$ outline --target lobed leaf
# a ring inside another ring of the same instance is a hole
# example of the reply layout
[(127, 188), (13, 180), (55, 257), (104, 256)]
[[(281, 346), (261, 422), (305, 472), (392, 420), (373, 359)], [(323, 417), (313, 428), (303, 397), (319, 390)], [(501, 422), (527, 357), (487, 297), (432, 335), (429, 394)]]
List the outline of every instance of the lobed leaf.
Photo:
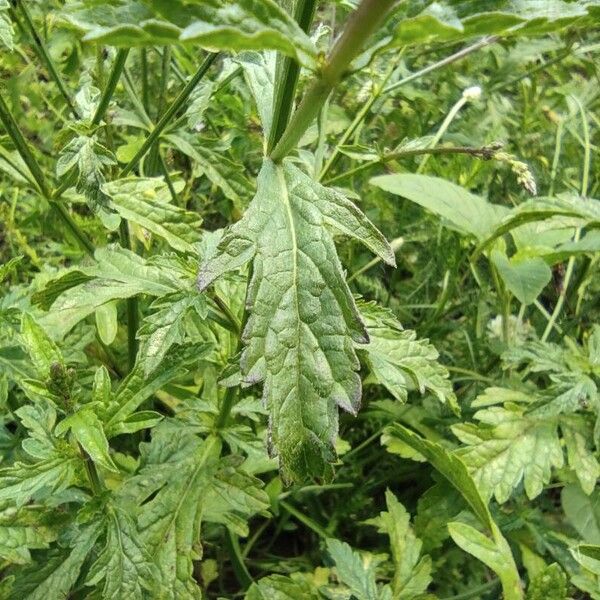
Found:
[(249, 285), (247, 305), (251, 312), (242, 337), (246, 345), (241, 358), (242, 372), (247, 383), (264, 381), (263, 398), (270, 411), (270, 419), (272, 451), (279, 455), (283, 476), (290, 480), (312, 476), (323, 477), (329, 470), (328, 464), (335, 456), (333, 446), (337, 430), (337, 406), (354, 414), (359, 408), (361, 385), (357, 372), (359, 366), (352, 342), (366, 342), (368, 337), (352, 296), (345, 282), (332, 237), (323, 225), (328, 224), (344, 232), (354, 231), (387, 262), (394, 264), (393, 251), (372, 224), (345, 198), (320, 186), (289, 163), (279, 166), (266, 159), (260, 172), (257, 193), (245, 216), (224, 235), (215, 254), (204, 259), (198, 279), (199, 288), (203, 290), (225, 272), (237, 269), (253, 258), (253, 275)]
[(199, 231), (202, 220), (199, 215), (178, 207), (172, 203), (167, 184), (160, 178), (146, 178), (130, 177), (112, 181), (103, 185), (102, 190), (110, 199), (110, 205), (122, 218), (135, 223), (162, 238), (174, 249), (183, 252), (194, 252), (194, 244), (200, 241)]

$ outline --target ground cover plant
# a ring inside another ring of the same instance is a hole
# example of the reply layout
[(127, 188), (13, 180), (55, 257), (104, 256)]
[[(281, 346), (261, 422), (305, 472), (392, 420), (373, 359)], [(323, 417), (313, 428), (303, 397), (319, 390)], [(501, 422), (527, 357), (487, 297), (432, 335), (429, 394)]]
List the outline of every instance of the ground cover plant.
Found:
[(508, 1), (282, 0), (0, 0), (0, 598), (19, 600), (244, 598), (251, 600), (529, 599), (600, 598), (600, 402), (600, 308), (599, 93), (600, 2), (593, 0)]

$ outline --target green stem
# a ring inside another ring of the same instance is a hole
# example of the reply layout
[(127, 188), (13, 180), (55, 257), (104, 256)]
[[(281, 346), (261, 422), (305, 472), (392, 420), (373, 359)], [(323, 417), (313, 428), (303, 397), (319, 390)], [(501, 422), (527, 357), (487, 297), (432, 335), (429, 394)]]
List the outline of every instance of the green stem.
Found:
[(121, 177), (125, 176), (131, 172), (156, 141), (172, 118), (186, 101), (196, 86), (206, 73), (219, 54), (209, 54), (197, 71), (177, 97), (167, 109), (135, 155), (120, 173)]
[(330, 93), (341, 80), (354, 57), (359, 53), (365, 42), (376, 30), (397, 0), (362, 0), (355, 12), (350, 17), (342, 34), (331, 51), (325, 64), (321, 69), (319, 74), (309, 86), (299, 106), (272, 152), (270, 157), (276, 162), (280, 161), (292, 151), (321, 109)]
[[(276, 75), (276, 89), (274, 101), (274, 117), (267, 145), (267, 153), (271, 152), (281, 137), (288, 124), (292, 109), (300, 70), (299, 64), (293, 58), (280, 56), (278, 60)], [(313, 20), (316, 7), (316, 0), (296, 0), (294, 10), (294, 17), (302, 30), (307, 33)]]
[(318, 535), (325, 540), (333, 537), (327, 531), (312, 519), (297, 509), (285, 500), (280, 500), (278, 504), (294, 517)]
[(375, 103), (383, 93), (385, 85), (395, 70), (398, 63), (403, 55), (401, 50), (394, 59), (383, 80), (373, 91), (371, 96), (358, 113), (350, 125), (346, 130), (340, 139), (330, 157), (323, 168), (319, 176), (319, 180), (322, 181), (327, 174), (335, 164), (339, 157), (341, 148), (346, 145), (350, 138), (364, 120)]
[(96, 497), (102, 493), (103, 487), (95, 465), (89, 455), (79, 443), (77, 443), (79, 451), (84, 462), (86, 472), (89, 483), (93, 493)]
[[(129, 372), (133, 369), (136, 360), (138, 348), (137, 332), (139, 324), (138, 300), (136, 296), (126, 299), (127, 317), (128, 351), (128, 362)], [(129, 231), (128, 222), (123, 218), (120, 223), (120, 237), (121, 245), (128, 250), (132, 250), (132, 245)]]
[[(370, 261), (349, 276), (347, 280), (348, 284), (383, 260), (379, 257), (376, 257)], [(395, 254), (404, 243), (404, 239), (402, 236), (391, 241), (390, 245)]]
[(499, 40), (499, 36), (488, 36), (471, 45), (466, 47), (451, 55), (443, 59), (413, 73), (407, 76), (384, 89), (383, 94), (388, 94), (413, 81), (420, 78), (429, 73), (452, 63), (463, 58), (476, 51), (494, 43)]
[(166, 46), (162, 54), (161, 67), (161, 72), (160, 89), (159, 100), (157, 110), (157, 114), (159, 115), (163, 113), (166, 98), (168, 79), (171, 62), (171, 46)]
[(381, 164), (404, 158), (428, 154), (434, 155), (455, 154), (463, 154), (486, 160), (492, 159), (501, 146), (500, 144), (490, 144), (490, 145), (477, 148), (475, 147), (456, 147), (448, 146), (400, 150), (388, 153), (377, 159), (362, 164), (350, 170), (340, 174), (325, 181), (325, 185), (330, 185), (347, 177), (349, 177), (375, 166)]
[(149, 84), (148, 61), (148, 56), (146, 48), (141, 48), (140, 51), (141, 68), (142, 90), (142, 102), (145, 110), (148, 115), (149, 113), (150, 102), (149, 99)]
[(235, 402), (237, 387), (228, 387), (225, 392), (223, 399), (215, 425), (216, 429), (219, 430), (223, 429), (227, 424), (231, 410)]
[(55, 82), (60, 92), (73, 115), (79, 120), (80, 116), (61, 77), (35, 27), (30, 14), (26, 6), (25, 0), (19, 0), (17, 4), (24, 18), (28, 30), (34, 42), (34, 47), (40, 58), (45, 64), (52, 78)]
[(500, 303), (501, 316), (502, 320), (502, 335), (503, 341), (507, 346), (509, 343), (510, 333), (509, 324), (510, 302), (510, 296), (500, 278), (497, 269), (492, 265), (490, 265), (491, 273)]
[[(452, 107), (434, 136), (433, 140), (428, 145), (431, 149), (435, 148), (445, 133), (452, 122), (456, 117), (461, 109), (468, 101), (467, 97), (462, 96)], [(416, 173), (418, 174), (422, 173), (431, 155), (432, 154), (426, 154), (420, 163)]]
[(109, 79), (105, 87), (92, 121), (92, 125), (96, 126), (100, 124), (104, 117), (122, 73), (129, 53), (129, 48), (124, 49), (120, 49), (116, 56)]
[(245, 564), (243, 554), (240, 547), (238, 536), (227, 527), (225, 539), (225, 543), (229, 558), (231, 561), (235, 576), (243, 591), (245, 590), (254, 582)]
[(14, 118), (2, 96), (0, 94), (0, 120), (3, 124), (9, 136), (13, 142), (19, 154), (27, 166), (37, 186), (39, 191), (48, 201), (52, 209), (67, 228), (72, 234), (84, 251), (93, 256), (94, 252), (94, 245), (84, 232), (80, 229), (64, 206), (56, 201), (51, 193), (41, 168), (30, 149), (21, 132)]
[(544, 71), (549, 67), (560, 62), (572, 54), (572, 48), (566, 48), (559, 55), (552, 59), (540, 64), (510, 80), (501, 82), (489, 89), (489, 93), (498, 92), (508, 88), (512, 87), (517, 83), (522, 80), (530, 77), (536, 73)]
[(494, 590), (500, 583), (499, 579), (495, 579), (491, 581), (474, 588), (465, 592), (452, 596), (444, 598), (443, 600), (468, 600), (474, 598), (481, 598), (481, 594), (490, 591)]
[[(578, 106), (581, 117), (584, 140), (584, 160), (580, 192), (583, 202), (587, 196), (589, 185), (589, 176), (591, 160), (591, 146), (589, 126), (585, 110), (579, 99), (573, 95), (572, 97)], [(567, 295), (567, 291), (574, 271), (575, 261), (575, 256), (571, 256), (568, 261), (563, 284), (557, 303), (544, 331), (541, 340), (546, 341), (553, 327), (558, 316), (561, 312)], [(577, 228), (574, 237), (575, 242), (579, 241), (581, 234), (581, 228)]]
[(215, 303), (222, 312), (226, 317), (233, 327), (235, 332), (238, 336), (241, 335), (241, 324), (239, 320), (233, 313), (229, 307), (220, 297), (214, 290), (211, 296)]
[(562, 118), (558, 122), (556, 134), (555, 145), (552, 166), (551, 168), (550, 185), (548, 194), (551, 198), (554, 194), (554, 190), (557, 173), (558, 170), (559, 160), (562, 148), (562, 142), (564, 127), (564, 122)]

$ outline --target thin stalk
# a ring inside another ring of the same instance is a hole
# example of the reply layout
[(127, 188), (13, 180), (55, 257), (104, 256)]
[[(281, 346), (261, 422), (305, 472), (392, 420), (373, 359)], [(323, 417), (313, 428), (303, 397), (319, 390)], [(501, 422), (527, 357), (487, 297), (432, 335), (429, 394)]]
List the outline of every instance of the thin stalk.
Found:
[(434, 155), (455, 154), (463, 154), (486, 160), (492, 159), (501, 146), (498, 144), (490, 144), (490, 145), (477, 148), (475, 147), (464, 147), (448, 146), (412, 149), (395, 151), (384, 155), (377, 159), (366, 162), (350, 170), (340, 174), (325, 181), (325, 185), (329, 185), (361, 172), (377, 165), (404, 158), (428, 154)]
[(215, 425), (216, 429), (219, 430), (223, 429), (227, 424), (231, 410), (235, 402), (237, 391), (237, 387), (228, 387), (225, 392), (218, 416)]
[(311, 518), (306, 515), (284, 500), (280, 500), (279, 505), (299, 521), (318, 535), (325, 540), (333, 537), (328, 532)]
[(166, 99), (167, 88), (169, 72), (171, 64), (171, 46), (166, 46), (163, 51), (161, 63), (161, 72), (160, 89), (159, 100), (157, 110), (157, 115), (159, 115), (163, 112)]
[(486, 36), (477, 42), (460, 50), (457, 52), (443, 59), (414, 72), (384, 89), (383, 94), (388, 94), (411, 82), (424, 76), (425, 75), (459, 60), (467, 56), (472, 53), (477, 51), (496, 42), (500, 39), (499, 36)]
[(506, 290), (500, 278), (496, 268), (490, 264), (492, 277), (500, 302), (501, 315), (502, 321), (502, 335), (503, 341), (507, 346), (509, 343), (510, 334), (509, 325), (510, 301), (510, 296)]
[(65, 207), (61, 204), (55, 201), (50, 191), (50, 188), (40, 167), (23, 136), (14, 118), (2, 96), (0, 94), (0, 120), (3, 124), (9, 136), (13, 142), (19, 154), (27, 166), (41, 194), (49, 203), (51, 207), (65, 226), (73, 235), (84, 251), (93, 256), (94, 252), (94, 246), (91, 241), (75, 222)]
[(211, 296), (213, 300), (218, 307), (226, 317), (233, 327), (235, 332), (238, 336), (241, 335), (241, 324), (239, 320), (233, 313), (229, 307), (220, 297), (216, 292), (212, 292)]
[(142, 91), (142, 102), (145, 110), (148, 115), (149, 113), (150, 102), (149, 97), (149, 83), (148, 60), (147, 48), (141, 48), (140, 51), (141, 69)]
[[(349, 276), (347, 280), (347, 284), (354, 280), (365, 272), (369, 270), (383, 260), (379, 257), (376, 257), (370, 261)], [(391, 241), (390, 245), (394, 253), (404, 244), (404, 237), (398, 237)]]
[(172, 199), (174, 204), (177, 204), (178, 200), (177, 193), (174, 186), (172, 179), (168, 171), (168, 168), (162, 153), (159, 147), (158, 154), (159, 166), (170, 193)]
[(80, 454), (84, 462), (87, 477), (94, 495), (97, 496), (101, 494), (103, 490), (103, 486), (100, 479), (97, 469), (90, 456), (78, 442), (77, 444)]
[(186, 101), (198, 83), (204, 76), (219, 54), (215, 53), (208, 55), (197, 71), (177, 97), (165, 112), (135, 155), (120, 173), (121, 177), (125, 176), (131, 172), (156, 141), (172, 118)]
[[(589, 185), (589, 176), (591, 160), (591, 147), (589, 126), (585, 110), (579, 99), (573, 95), (573, 99), (577, 103), (581, 117), (584, 142), (584, 159), (580, 193), (583, 200), (587, 197)], [(575, 256), (571, 256), (568, 261), (564, 279), (557, 303), (544, 331), (541, 340), (546, 341), (563, 307), (567, 295), (567, 291), (574, 271), (575, 260)], [(581, 234), (581, 228), (577, 228), (574, 237), (575, 242), (579, 241)]]
[[(233, 406), (235, 402), (237, 388), (227, 388), (219, 412), (216, 422), (216, 426), (217, 430), (224, 428), (227, 423)], [(241, 322), (236, 329), (237, 340), (235, 354), (239, 353), (242, 347), (243, 341), (241, 336), (246, 324), (248, 316), (248, 287), (247, 285), (243, 312)], [(228, 319), (235, 318), (229, 308), (219, 297), (215, 292), (212, 299), (220, 303), (225, 310), (225, 314)], [(253, 276), (253, 268), (250, 264), (248, 275), (248, 281), (251, 281)]]
[(510, 87), (522, 80), (529, 77), (534, 74), (545, 70), (549, 67), (560, 62), (572, 54), (572, 49), (567, 47), (564, 51), (552, 59), (540, 64), (533, 68), (507, 81), (502, 82), (492, 87), (489, 91), (490, 93), (497, 92)]
[(27, 29), (32, 37), (37, 54), (45, 64), (51, 76), (73, 115), (79, 120), (80, 116), (66, 87), (43, 42), (38, 34), (26, 5), (25, 0), (20, 0), (16, 3), (24, 18)]
[[(428, 146), (431, 149), (435, 148), (445, 133), (452, 122), (456, 117), (462, 108), (469, 102), (469, 98), (463, 95), (452, 107)], [(420, 163), (416, 173), (418, 174), (422, 173), (431, 155), (432, 154), (426, 154)]]
[[(135, 296), (126, 299), (127, 319), (128, 357), (128, 367), (130, 372), (133, 368), (136, 360), (138, 348), (137, 332), (139, 325), (138, 298)], [(122, 219), (119, 228), (121, 246), (129, 250), (133, 250), (132, 246), (128, 223), (126, 219)]]
[(553, 196), (559, 161), (560, 156), (562, 147), (562, 141), (564, 129), (564, 122), (562, 118), (558, 122), (556, 134), (555, 146), (550, 179), (550, 185), (548, 195)]
[(244, 562), (244, 557), (239, 544), (238, 536), (228, 528), (227, 529), (225, 539), (225, 544), (228, 556), (231, 561), (235, 576), (242, 589), (245, 590), (253, 583), (253, 579)]
[(276, 162), (280, 161), (294, 149), (304, 133), (318, 114), (329, 95), (342, 78), (354, 57), (359, 53), (365, 42), (375, 31), (397, 0), (362, 0), (358, 7), (350, 17), (342, 34), (334, 45), (325, 64), (309, 86), (299, 106), (275, 147), (271, 153), (271, 158)]
[(442, 599), (443, 600), (469, 600), (475, 598), (481, 598), (481, 594), (494, 590), (500, 583), (500, 579), (495, 579), (491, 581), (483, 584), (465, 592)]
[(137, 114), (149, 129), (152, 125), (152, 121), (146, 112), (141, 100), (138, 98), (129, 69), (125, 68), (124, 71), (124, 88), (132, 103)]
[[(267, 153), (271, 152), (281, 137), (287, 126), (292, 111), (295, 94), (300, 71), (300, 65), (293, 58), (280, 56), (278, 60), (276, 78), (277, 83), (273, 109), (274, 116), (270, 133), (267, 144)], [(302, 30), (307, 33), (312, 23), (316, 7), (316, 0), (295, 0), (294, 17)]]
[(96, 126), (100, 124), (104, 117), (122, 73), (129, 53), (129, 48), (124, 49), (120, 49), (116, 55), (108, 81), (105, 87), (95, 113), (92, 120), (92, 125)]

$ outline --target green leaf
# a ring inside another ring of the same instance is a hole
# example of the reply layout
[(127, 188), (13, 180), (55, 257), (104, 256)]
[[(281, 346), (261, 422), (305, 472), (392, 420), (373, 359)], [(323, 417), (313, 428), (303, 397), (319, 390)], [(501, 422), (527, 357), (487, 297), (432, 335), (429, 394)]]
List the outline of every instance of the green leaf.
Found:
[(109, 438), (117, 434), (121, 428), (121, 424), (129, 418), (143, 402), (176, 377), (181, 376), (189, 366), (197, 362), (201, 357), (212, 349), (211, 344), (201, 344), (196, 346), (186, 347), (179, 347), (168, 354), (158, 369), (146, 376), (144, 356), (139, 357), (134, 367), (125, 379), (124, 378), (116, 391), (105, 421), (105, 431)]
[[(359, 303), (359, 309), (366, 325), (370, 341), (362, 351), (377, 381), (386, 387), (391, 394), (398, 400), (406, 402), (409, 388), (416, 387), (421, 394), (431, 390), (442, 403), (448, 401), (450, 405), (456, 406), (456, 400), (447, 370), (437, 362), (439, 354), (433, 345), (427, 340), (417, 339), (414, 331), (404, 329), (391, 313), (372, 303)], [(361, 345), (356, 347), (362, 349)]]
[(190, 295), (183, 295), (178, 293), (169, 295), (159, 299), (152, 304), (152, 308), (157, 310), (145, 318), (137, 336), (141, 341), (140, 355), (144, 357), (144, 371), (146, 376), (157, 368), (172, 346), (183, 342), (185, 319), (190, 310), (194, 310), (200, 315), (206, 318), (206, 303), (204, 297), (198, 294)]
[(563, 466), (564, 460), (563, 452), (558, 436), (556, 423), (552, 420), (530, 417), (517, 408), (493, 407), (475, 412), (474, 418), (480, 421), (481, 425), (465, 423), (452, 426), (452, 431), (466, 446), (457, 452), (469, 469), (484, 497), (490, 499), (493, 495), (499, 503), (507, 502), (514, 490), (523, 479), (526, 495), (531, 499), (539, 495), (551, 479), (552, 467), (559, 468)]
[(116, 160), (112, 152), (102, 145), (93, 137), (81, 135), (74, 138), (62, 149), (56, 165), (56, 173), (59, 178), (69, 177), (72, 170), (76, 173), (76, 190), (84, 195), (90, 208), (96, 212), (102, 209), (106, 209), (107, 201), (106, 195), (101, 189), (106, 180), (103, 173), (105, 167), (116, 164)]
[(163, 136), (164, 142), (173, 149), (186, 155), (192, 159), (193, 163), (195, 176), (203, 175), (207, 177), (209, 181), (221, 190), (226, 197), (232, 201), (235, 206), (241, 206), (242, 204), (239, 192), (232, 184), (235, 180), (233, 176), (233, 171), (242, 167), (230, 161), (224, 156), (213, 151), (205, 144), (200, 144), (197, 137), (180, 130), (176, 133), (171, 133)]
[(96, 561), (91, 567), (86, 579), (86, 585), (93, 586), (104, 580), (102, 592), (102, 598), (114, 600), (125, 598), (136, 600), (143, 600), (148, 597), (148, 592), (153, 597), (157, 597), (158, 577), (150, 555), (141, 541), (134, 522), (128, 514), (111, 505), (106, 505), (106, 539), (104, 547)]
[(92, 401), (104, 405), (108, 405), (111, 395), (111, 383), (109, 373), (105, 366), (101, 366), (95, 370), (92, 394)]
[(146, 2), (131, 0), (112, 0), (110, 10), (89, 0), (68, 2), (63, 11), (64, 17), (85, 34), (84, 40), (124, 47), (162, 45), (175, 43), (179, 41), (193, 42), (207, 49), (234, 51), (270, 49), (279, 51), (299, 60), (307, 67), (313, 67), (316, 55), (316, 47), (290, 15), (272, 0), (243, 0), (219, 2), (215, 0), (192, 4), (177, 0), (150, 0)]
[(600, 575), (600, 545), (584, 544), (580, 544), (570, 549), (570, 552), (577, 562), (581, 565), (588, 571), (598, 576)]
[(94, 462), (104, 468), (117, 473), (118, 469), (114, 463), (110, 455), (109, 445), (101, 422), (98, 417), (91, 408), (84, 407), (61, 422), (56, 429), (57, 436), (61, 432), (70, 429), (74, 437), (81, 446)]
[(111, 425), (111, 436), (113, 437), (118, 435), (134, 433), (143, 429), (155, 427), (164, 418), (161, 414), (154, 411), (138, 411), (129, 415), (123, 420)]
[(4, 281), (12, 272), (16, 270), (17, 265), (23, 260), (24, 256), (15, 256), (7, 261), (0, 265), (0, 283)]
[(513, 293), (521, 303), (527, 305), (533, 303), (552, 278), (552, 271), (543, 259), (539, 257), (508, 258), (505, 253), (494, 248), (489, 256), (509, 291)]
[(29, 600), (47, 600), (57, 598), (68, 598), (72, 589), (78, 578), (83, 564), (101, 532), (100, 528), (92, 524), (79, 532), (74, 543), (69, 551), (53, 558), (31, 566), (20, 572), (13, 586), (9, 600), (21, 600), (25, 598)]
[(410, 525), (410, 516), (404, 507), (390, 491), (386, 490), (386, 503), (388, 511), (380, 513), (379, 517), (367, 521), (368, 524), (377, 526), (379, 531), (389, 535), (394, 565), (392, 585), (393, 597), (398, 600), (414, 598), (426, 590), (431, 581), (431, 559), (428, 555), (421, 557), (422, 542), (415, 535)]
[(38, 511), (23, 509), (16, 512), (11, 509), (0, 511), (0, 557), (8, 562), (18, 564), (24, 564), (31, 561), (30, 549), (40, 549), (47, 548), (56, 537), (56, 533), (51, 528), (40, 523), (40, 515)]
[[(497, 543), (470, 525), (460, 522), (452, 522), (448, 524), (448, 529), (452, 538), (457, 545), (465, 551), (474, 556), (500, 576), (507, 570), (507, 558), (506, 549), (510, 556), (510, 551), (506, 543), (506, 548), (499, 547)], [(504, 588), (504, 598), (523, 598), (522, 590), (520, 588), (520, 581), (517, 576), (515, 584), (509, 592)]]
[(190, 97), (190, 103), (185, 112), (188, 127), (195, 131), (201, 125), (204, 114), (210, 103), (212, 95), (216, 88), (216, 83), (211, 81), (201, 80), (192, 93)]
[(493, 521), (487, 505), (480, 493), (466, 466), (458, 456), (450, 453), (441, 446), (417, 435), (401, 425), (397, 423), (386, 429), (387, 439), (397, 438), (418, 452), (459, 491), (480, 521), (488, 530), (492, 531), (494, 527)]
[(568, 521), (575, 529), (579, 534), (583, 540), (592, 544), (600, 544), (600, 490), (595, 490), (590, 494), (586, 494), (578, 484), (571, 484), (564, 487), (561, 493), (561, 501), (563, 509)]
[(291, 56), (308, 67), (313, 67), (316, 54), (316, 49), (313, 43), (290, 15), (273, 0), (238, 0), (234, 2), (214, 3), (214, 8), (206, 11), (199, 20), (193, 22), (184, 29), (180, 37), (182, 41), (192, 41), (208, 48), (237, 51), (248, 50), (276, 50), (284, 54)]
[(453, 2), (443, 1), (430, 3), (424, 10), (420, 10), (423, 4), (417, 3), (411, 7), (402, 7), (399, 12), (404, 12), (406, 16), (400, 22), (394, 32), (391, 44), (395, 46), (418, 45), (430, 43), (454, 42), (484, 35), (522, 36), (559, 30), (575, 22), (579, 22), (588, 15), (588, 6), (592, 7), (594, 3), (558, 0), (501, 0), (497, 2), (483, 2), (475, 0)]
[(53, 365), (59, 365), (64, 367), (64, 361), (61, 353), (57, 346), (49, 337), (42, 327), (35, 321), (31, 315), (24, 313), (22, 317), (21, 326), (21, 335), (24, 346), (30, 357), (36, 370), (41, 378), (44, 379), (50, 376)]
[(403, 197), (425, 208), (446, 220), (452, 228), (463, 234), (469, 234), (480, 240), (484, 239), (500, 222), (502, 218), (510, 212), (506, 207), (489, 203), (484, 199), (469, 192), (463, 188), (444, 179), (423, 175), (403, 173), (401, 174), (385, 175), (372, 178), (369, 182), (386, 191)]
[(305, 581), (292, 579), (281, 575), (272, 575), (264, 578), (252, 584), (245, 596), (245, 600), (320, 600), (322, 596)]
[(565, 573), (557, 563), (552, 563), (534, 577), (530, 583), (527, 590), (526, 600), (567, 600), (567, 579)]
[(118, 331), (118, 323), (117, 304), (114, 300), (113, 302), (107, 302), (96, 309), (95, 313), (96, 327), (100, 338), (104, 344), (109, 345), (113, 343)]
[(24, 406), (16, 411), (23, 425), (28, 429), (29, 435), (21, 443), (28, 459), (0, 469), (0, 501), (9, 500), (18, 507), (26, 503), (33, 497), (42, 500), (52, 496), (79, 482), (79, 474), (81, 466), (81, 458), (73, 447), (55, 438), (52, 430), (56, 421), (56, 412), (52, 406)]
[(54, 338), (61, 338), (80, 321), (97, 310), (101, 306), (116, 299), (123, 299), (142, 294), (162, 296), (179, 289), (182, 285), (176, 274), (149, 264), (142, 258), (128, 250), (116, 246), (95, 250), (96, 265), (85, 269), (85, 274), (94, 278), (68, 289), (59, 295), (52, 305), (50, 311), (40, 319), (40, 323), (52, 332)]
[(152, 442), (142, 446), (141, 466), (138, 474), (126, 483), (120, 494), (127, 502), (141, 505), (138, 522), (140, 534), (158, 566), (166, 598), (177, 600), (195, 599), (199, 597), (199, 590), (193, 578), (193, 561), (199, 558), (199, 535), (201, 519), (234, 526), (234, 530), (243, 535), (247, 534), (247, 518), (269, 506), (268, 497), (260, 488), (260, 482), (236, 468), (228, 461), (223, 462), (220, 458), (221, 443), (215, 436), (202, 440), (176, 422), (164, 422), (153, 430)]
[(422, 438), (396, 422), (386, 429), (388, 440), (398, 438), (426, 458), (435, 469), (461, 494), (485, 528), (491, 535), (491, 539), (470, 526), (460, 523), (448, 523), (448, 529), (455, 542), (462, 548), (475, 556), (495, 571), (501, 579), (505, 600), (522, 600), (523, 596), (519, 574), (508, 543), (493, 520), (488, 507), (462, 460), (455, 454), (450, 453), (438, 444)]
[(595, 488), (597, 480), (600, 476), (600, 464), (594, 455), (589, 445), (588, 440), (592, 439), (592, 431), (584, 419), (574, 415), (570, 416), (565, 416), (561, 417), (560, 427), (567, 453), (567, 459), (570, 467), (575, 471), (581, 487), (586, 494), (591, 494)]
[(325, 475), (334, 456), (333, 442), (337, 432), (337, 406), (354, 414), (358, 409), (361, 393), (358, 363), (352, 342), (366, 342), (368, 338), (354, 301), (346, 283), (331, 235), (324, 226), (328, 224), (361, 240), (390, 264), (394, 264), (394, 254), (384, 238), (357, 208), (344, 197), (317, 184), (289, 163), (279, 166), (266, 159), (260, 172), (257, 193), (245, 216), (224, 235), (215, 254), (206, 258), (201, 268), (198, 280), (199, 288), (203, 290), (225, 272), (237, 269), (253, 258), (253, 275), (249, 287), (247, 303), (252, 309), (243, 337), (246, 345), (241, 358), (242, 371), (247, 384), (264, 380), (263, 397), (270, 411), (271, 437), (274, 449), (279, 455), (283, 475), (288, 480)]
[(0, 0), (0, 41), (9, 51), (13, 51), (14, 45), (13, 40), (14, 32), (8, 12), (10, 7), (9, 0)]
[(348, 587), (352, 595), (359, 600), (379, 600), (381, 597), (378, 591), (375, 576), (376, 575), (375, 568), (377, 563), (372, 561), (364, 560), (359, 553), (353, 550), (347, 543), (334, 539), (327, 539), (326, 546), (328, 552), (335, 563), (336, 571), (339, 580)]
[(73, 451), (69, 452), (65, 447), (60, 451), (56, 451), (47, 457), (32, 464), (20, 462), (11, 467), (0, 469), (0, 500), (10, 500), (18, 506), (25, 504), (33, 497), (44, 499), (58, 493), (78, 481), (77, 474), (80, 467), (80, 459)]
[(257, 110), (262, 125), (264, 140), (268, 139), (272, 125), (274, 96), (274, 88), (276, 64), (276, 52), (248, 52), (241, 55), (238, 59), (244, 71), (245, 80), (253, 95)]
[(565, 226), (564, 218), (569, 218), (568, 225), (575, 227), (587, 227), (596, 229), (600, 228), (600, 201), (590, 198), (582, 199), (576, 196), (562, 195), (554, 198), (538, 198), (526, 201), (510, 211), (507, 208), (494, 225), (493, 229), (486, 231), (473, 255), (474, 258), (491, 246), (495, 240), (518, 227), (524, 224), (556, 218), (561, 218), (560, 225)]
[(202, 220), (200, 215), (183, 209), (172, 203), (168, 187), (162, 178), (144, 178), (130, 177), (109, 182), (102, 187), (103, 192), (110, 198), (110, 205), (123, 218), (138, 224), (163, 239), (173, 248), (178, 251), (191, 253), (195, 252), (194, 244), (200, 240), (200, 227)]

